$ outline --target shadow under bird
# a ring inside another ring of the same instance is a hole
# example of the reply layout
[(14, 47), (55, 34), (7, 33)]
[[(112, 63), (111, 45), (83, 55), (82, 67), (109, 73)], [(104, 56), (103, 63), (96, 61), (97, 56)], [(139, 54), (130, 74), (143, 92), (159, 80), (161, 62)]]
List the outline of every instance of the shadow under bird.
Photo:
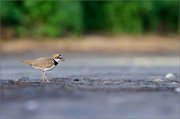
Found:
[(63, 61), (64, 61), (64, 57), (63, 59), (62, 56), (59, 54), (55, 54), (51, 57), (44, 57), (31, 60), (26, 60), (22, 61), (23, 63), (28, 64), (33, 67), (33, 68), (38, 69), (42, 71), (42, 78), (43, 82), (49, 82), (49, 81), (46, 76), (45, 73), (47, 71), (54, 69), (58, 64), (60, 60)]

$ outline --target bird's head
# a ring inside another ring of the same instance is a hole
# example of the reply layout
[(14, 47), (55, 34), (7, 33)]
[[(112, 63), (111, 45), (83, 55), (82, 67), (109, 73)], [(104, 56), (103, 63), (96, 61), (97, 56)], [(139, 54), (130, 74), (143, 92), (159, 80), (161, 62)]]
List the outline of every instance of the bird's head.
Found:
[(56, 61), (59, 62), (59, 60), (64, 61), (66, 59), (62, 58), (63, 57), (59, 54), (55, 54), (51, 57)]

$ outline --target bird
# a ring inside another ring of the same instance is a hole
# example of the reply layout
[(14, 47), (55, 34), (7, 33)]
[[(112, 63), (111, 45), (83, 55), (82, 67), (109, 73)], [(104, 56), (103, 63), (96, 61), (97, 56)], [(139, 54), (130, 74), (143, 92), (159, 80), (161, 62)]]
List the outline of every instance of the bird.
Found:
[(31, 66), (34, 68), (42, 71), (42, 77), (41, 77), (44, 83), (45, 82), (50, 82), (47, 78), (45, 74), (47, 70), (48, 71), (54, 69), (58, 64), (60, 60), (62, 61), (66, 60), (59, 54), (55, 54), (51, 57), (43, 57), (31, 60), (23, 60), (22, 62)]

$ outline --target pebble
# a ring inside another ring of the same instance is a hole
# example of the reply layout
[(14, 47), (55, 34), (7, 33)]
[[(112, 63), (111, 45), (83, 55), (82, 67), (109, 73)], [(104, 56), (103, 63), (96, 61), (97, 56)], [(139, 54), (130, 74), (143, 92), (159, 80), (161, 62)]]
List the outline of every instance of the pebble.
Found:
[(152, 81), (158, 82), (162, 82), (164, 80), (160, 79), (155, 79)]
[(175, 85), (179, 83), (176, 82), (175, 81), (171, 82), (171, 84)]
[(167, 73), (165, 77), (165, 78), (170, 79), (171, 78), (175, 78), (175, 75), (171, 73)]
[(16, 82), (20, 80), (18, 79), (13, 80)]
[(180, 93), (180, 88), (175, 88), (175, 92), (176, 92)]
[(74, 79), (74, 81), (79, 81), (79, 79)]
[(113, 81), (106, 80), (105, 79), (104, 84), (111, 84), (112, 82)]

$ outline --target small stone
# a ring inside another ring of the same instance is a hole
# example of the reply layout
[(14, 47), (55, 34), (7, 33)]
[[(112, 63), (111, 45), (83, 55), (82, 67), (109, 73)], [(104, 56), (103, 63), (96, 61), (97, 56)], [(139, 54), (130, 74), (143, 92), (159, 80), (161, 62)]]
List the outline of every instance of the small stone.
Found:
[(74, 79), (74, 81), (79, 81), (79, 79)]
[(163, 80), (161, 79), (155, 79), (152, 81), (159, 82), (163, 82)]
[(171, 82), (171, 84), (175, 85), (179, 83), (176, 82), (175, 81)]
[(18, 79), (13, 80), (16, 82), (20, 80)]
[(180, 88), (175, 88), (175, 92), (176, 92), (180, 93)]
[(165, 78), (170, 79), (171, 78), (175, 78), (175, 75), (171, 73), (167, 73), (165, 77)]
[(111, 81), (107, 80), (106, 81), (105, 79), (104, 84), (111, 84)]

